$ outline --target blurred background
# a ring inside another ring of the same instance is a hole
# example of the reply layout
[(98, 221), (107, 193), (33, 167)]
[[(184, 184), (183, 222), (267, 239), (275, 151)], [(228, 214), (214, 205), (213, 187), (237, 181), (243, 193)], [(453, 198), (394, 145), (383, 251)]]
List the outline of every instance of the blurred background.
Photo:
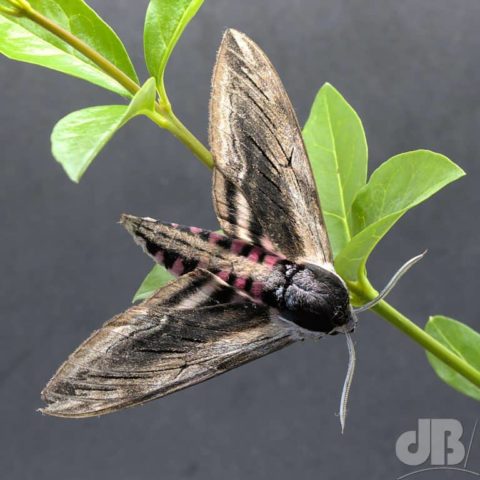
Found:
[[(74, 421), (45, 417), (35, 411), (41, 406), (40, 391), (58, 366), (76, 346), (111, 316), (125, 309), (152, 264), (117, 223), (122, 212), (215, 229), (217, 225), (211, 203), (210, 173), (177, 140), (145, 119), (137, 118), (120, 132), (90, 168), (79, 185), (70, 182), (50, 153), (49, 136), (54, 123), (69, 112), (89, 106), (123, 102), (120, 98), (91, 85), (50, 71), (0, 58), (0, 110), (0, 263), (2, 272), (0, 374), (0, 467), (3, 479), (67, 480), (206, 479), (344, 479), (349, 478), (394, 479), (413, 470), (395, 457), (395, 441), (405, 431), (415, 429), (419, 418), (455, 418), (463, 422), (466, 443), (479, 412), (478, 403), (455, 392), (436, 377), (419, 347), (380, 318), (363, 313), (355, 339), (359, 358), (345, 434), (339, 433), (338, 406), (347, 363), (347, 350), (343, 336), (295, 345), (212, 380), (150, 404), (99, 418)], [(476, 0), (364, 0), (264, 0), (207, 0), (178, 44), (167, 71), (167, 88), (178, 117), (206, 143), (211, 70), (223, 30), (231, 26), (245, 32), (260, 44), (279, 71), (303, 125), (317, 90), (326, 80), (339, 89), (363, 119), (370, 150), (370, 172), (393, 154), (424, 147), (446, 154), (469, 174), (405, 216), (377, 249), (368, 267), (374, 284), (380, 288), (404, 261), (428, 248), (430, 253), (392, 292), (390, 302), (423, 327), (430, 314), (446, 314), (480, 330), (478, 292), (480, 250), (478, 218), (480, 203), (480, 98), (480, 3)], [(143, 78), (142, 29), (147, 0), (89, 1), (92, 6), (119, 32)], [(480, 472), (480, 440), (474, 440), (468, 467)], [(422, 478), (463, 478), (460, 472), (421, 473)]]

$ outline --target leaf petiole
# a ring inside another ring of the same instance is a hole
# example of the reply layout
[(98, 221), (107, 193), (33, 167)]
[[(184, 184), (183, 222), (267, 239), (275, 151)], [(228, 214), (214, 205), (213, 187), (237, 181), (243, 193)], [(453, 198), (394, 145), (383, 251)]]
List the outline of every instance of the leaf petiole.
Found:
[(28, 1), (24, 0), (6, 0), (13, 7), (11, 8), (4, 6), (0, 6), (0, 12), (9, 15), (16, 16), (20, 16), (24, 15), (26, 11), (31, 10), (32, 8)]
[[(23, 13), (24, 11), (32, 9), (31, 5), (30, 4), (27, 0), (7, 0), (8, 4), (9, 2), (13, 7), (12, 11), (14, 11), (13, 15), (19, 15)], [(9, 13), (9, 9), (6, 7), (1, 7), (1, 10), (6, 12), (4, 13)]]
[(0, 13), (1, 13), (12, 16), (21, 16), (22, 14), (22, 10), (15, 7), (11, 8), (3, 6), (0, 6)]

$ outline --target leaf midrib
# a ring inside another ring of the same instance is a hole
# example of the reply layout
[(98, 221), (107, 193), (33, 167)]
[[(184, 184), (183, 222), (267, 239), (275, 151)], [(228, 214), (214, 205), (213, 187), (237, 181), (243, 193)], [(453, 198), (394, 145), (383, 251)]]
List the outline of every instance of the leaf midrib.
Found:
[(202, 4), (202, 0), (193, 0), (189, 5), (184, 11), (180, 18), (174, 31), (168, 43), (164, 41), (164, 35), (161, 36), (166, 48), (162, 56), (157, 74), (163, 83), (164, 74), (167, 63), (170, 56), (172, 52), (174, 47), (178, 41), (182, 30), (185, 26), (184, 23), (184, 19), (189, 15), (192, 8), (196, 8), (198, 4)]
[(343, 215), (343, 217), (333, 213), (329, 213), (339, 218), (340, 218), (347, 238), (347, 244), (351, 239), (351, 233), (348, 225), (347, 218), (347, 214), (344, 195), (343, 192), (343, 185), (341, 179), (340, 171), (340, 167), (338, 161), (337, 153), (336, 140), (333, 130), (331, 119), (327, 93), (326, 94), (324, 100), (327, 113), (328, 125), (330, 134), (332, 141), (333, 147), (332, 151), (335, 163), (336, 169), (336, 178), (339, 191), (341, 208)]
[(446, 346), (460, 358), (470, 364), (470, 363), (466, 357), (460, 352), (456, 349), (456, 348), (449, 340), (436, 324), (438, 322), (434, 322), (432, 326), (433, 328), (445, 342)]

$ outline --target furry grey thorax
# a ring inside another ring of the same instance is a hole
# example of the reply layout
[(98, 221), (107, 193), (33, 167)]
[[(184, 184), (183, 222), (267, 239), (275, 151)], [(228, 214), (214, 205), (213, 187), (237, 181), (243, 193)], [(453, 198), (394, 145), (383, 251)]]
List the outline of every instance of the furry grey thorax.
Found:
[(350, 331), (354, 329), (354, 321), (349, 302), (349, 295), (344, 283), (335, 273), (321, 267), (310, 265), (303, 265), (286, 261), (276, 267), (269, 278), (265, 283), (262, 299), (269, 305), (278, 309), (282, 318), (292, 322), (306, 330), (325, 333), (334, 334), (341, 330)]

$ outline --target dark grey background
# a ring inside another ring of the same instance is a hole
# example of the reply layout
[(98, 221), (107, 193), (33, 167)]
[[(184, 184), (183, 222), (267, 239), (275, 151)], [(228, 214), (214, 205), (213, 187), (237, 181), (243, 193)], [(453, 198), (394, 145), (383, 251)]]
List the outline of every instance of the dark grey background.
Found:
[[(392, 479), (411, 470), (395, 457), (395, 441), (402, 432), (414, 429), (418, 418), (454, 417), (463, 421), (468, 439), (479, 405), (445, 386), (432, 372), (421, 349), (381, 319), (364, 313), (357, 335), (358, 369), (352, 391), (347, 430), (342, 437), (336, 413), (347, 360), (345, 341), (339, 337), (294, 346), (208, 382), (153, 403), (97, 419), (73, 421), (44, 417), (34, 411), (41, 405), (39, 392), (59, 364), (92, 330), (126, 306), (151, 264), (116, 222), (121, 211), (210, 228), (217, 227), (210, 200), (210, 173), (176, 140), (147, 121), (139, 118), (122, 130), (91, 167), (79, 185), (71, 183), (49, 153), (49, 134), (56, 120), (71, 111), (88, 106), (120, 101), (117, 97), (88, 84), (43, 69), (2, 59), (0, 63), (1, 108), (0, 221), (1, 240), (0, 459), (2, 478), (15, 479), (228, 479), (343, 479), (347, 478)], [(403, 261), (429, 247), (429, 255), (397, 288), (389, 300), (422, 326), (431, 313), (451, 315), (479, 329), (478, 283), (480, 251), (479, 233), (480, 69), (479, 0), (379, 0), (375, 1), (303, 0), (240, 1), (208, 0), (180, 42), (168, 68), (167, 85), (178, 116), (205, 142), (210, 74), (223, 29), (229, 25), (246, 32), (264, 48), (279, 71), (303, 124), (317, 89), (328, 80), (344, 94), (362, 117), (369, 141), (371, 170), (391, 155), (416, 148), (429, 148), (448, 155), (468, 172), (467, 176), (406, 216), (382, 244), (369, 263), (374, 284), (381, 286)], [(137, 66), (142, 66), (141, 32), (146, 1), (95, 1), (90, 2), (121, 34)], [(480, 471), (480, 442), (478, 438), (472, 448), (470, 467)], [(434, 478), (461, 478), (461, 474), (439, 473)]]

